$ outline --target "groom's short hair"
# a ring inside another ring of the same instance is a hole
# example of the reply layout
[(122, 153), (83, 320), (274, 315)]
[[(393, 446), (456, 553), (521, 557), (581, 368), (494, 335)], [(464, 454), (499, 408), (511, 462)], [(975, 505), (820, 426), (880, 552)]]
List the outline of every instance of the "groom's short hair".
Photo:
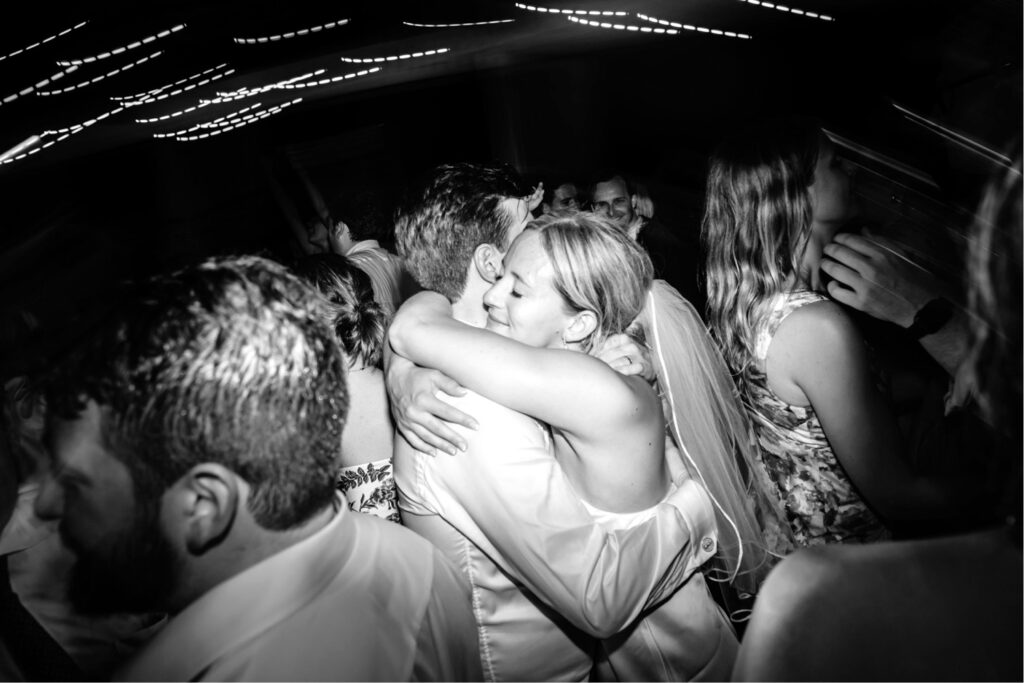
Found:
[(463, 294), (472, 253), (480, 244), (493, 244), (504, 251), (508, 248), (509, 229), (515, 217), (501, 204), (506, 199), (523, 197), (527, 191), (518, 173), (508, 164), (481, 164), (464, 162), (437, 166), (411, 192), (396, 214), (395, 234), (398, 253), (405, 259), (406, 267), (422, 287), (441, 293), (454, 302)]

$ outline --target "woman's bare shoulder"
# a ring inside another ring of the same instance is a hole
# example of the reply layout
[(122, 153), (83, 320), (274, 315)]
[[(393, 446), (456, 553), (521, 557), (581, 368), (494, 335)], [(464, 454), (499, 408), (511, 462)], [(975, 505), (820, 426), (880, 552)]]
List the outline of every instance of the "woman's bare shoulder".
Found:
[(775, 339), (781, 338), (785, 340), (806, 338), (808, 334), (825, 335), (836, 337), (854, 335), (859, 336), (856, 326), (848, 313), (840, 304), (828, 299), (822, 299), (799, 307), (783, 319), (776, 332)]

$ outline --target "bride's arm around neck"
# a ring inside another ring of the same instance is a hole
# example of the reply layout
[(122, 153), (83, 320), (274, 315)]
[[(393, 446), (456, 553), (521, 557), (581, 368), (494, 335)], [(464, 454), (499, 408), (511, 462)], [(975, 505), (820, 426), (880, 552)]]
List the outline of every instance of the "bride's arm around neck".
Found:
[(407, 301), (396, 315), (389, 331), (389, 338), (395, 352), (420, 365), (440, 370), (464, 386), (502, 405), (529, 415), (569, 434), (589, 434), (597, 428), (611, 430), (637, 420), (651, 408), (660, 410), (656, 395), (642, 379), (624, 377), (597, 359), (581, 352), (531, 347), (489, 331), (463, 324), (452, 318), (450, 304), (442, 295), (422, 291)]

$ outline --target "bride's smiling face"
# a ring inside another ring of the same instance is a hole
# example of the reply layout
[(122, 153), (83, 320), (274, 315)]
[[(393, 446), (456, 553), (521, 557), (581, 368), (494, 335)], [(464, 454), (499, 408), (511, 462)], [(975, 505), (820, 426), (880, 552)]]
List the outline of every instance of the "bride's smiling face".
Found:
[(504, 257), (502, 275), (484, 295), (484, 303), (488, 312), (487, 329), (534, 347), (563, 348), (563, 331), (574, 315), (554, 286), (554, 271), (550, 260), (543, 248), (538, 230), (528, 229), (518, 237)]

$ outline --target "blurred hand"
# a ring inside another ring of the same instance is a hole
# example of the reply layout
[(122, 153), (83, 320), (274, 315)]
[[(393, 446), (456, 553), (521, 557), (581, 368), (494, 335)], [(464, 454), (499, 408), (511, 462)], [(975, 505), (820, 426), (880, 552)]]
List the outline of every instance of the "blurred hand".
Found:
[(840, 233), (835, 236), (834, 241), (825, 247), (820, 269), (834, 279), (827, 284), (828, 293), (837, 301), (877, 318), (906, 328), (910, 328), (916, 314), (928, 301), (942, 295), (939, 283), (926, 271), (905, 258), (885, 240), (877, 237)]
[(617, 334), (608, 337), (597, 350), (596, 357), (603, 361), (613, 369), (625, 376), (637, 375), (642, 377), (649, 382), (653, 382), (655, 378), (654, 368), (650, 358), (650, 350), (639, 344), (632, 338), (625, 334)]
[(453, 455), (466, 449), (466, 441), (449, 425), (456, 424), (475, 430), (478, 425), (472, 417), (441, 400), (437, 395), (442, 392), (453, 397), (464, 396), (467, 391), (456, 382), (439, 371), (417, 367), (408, 361), (390, 363), (385, 376), (392, 416), (398, 430), (415, 449), (437, 456), (441, 451)]

